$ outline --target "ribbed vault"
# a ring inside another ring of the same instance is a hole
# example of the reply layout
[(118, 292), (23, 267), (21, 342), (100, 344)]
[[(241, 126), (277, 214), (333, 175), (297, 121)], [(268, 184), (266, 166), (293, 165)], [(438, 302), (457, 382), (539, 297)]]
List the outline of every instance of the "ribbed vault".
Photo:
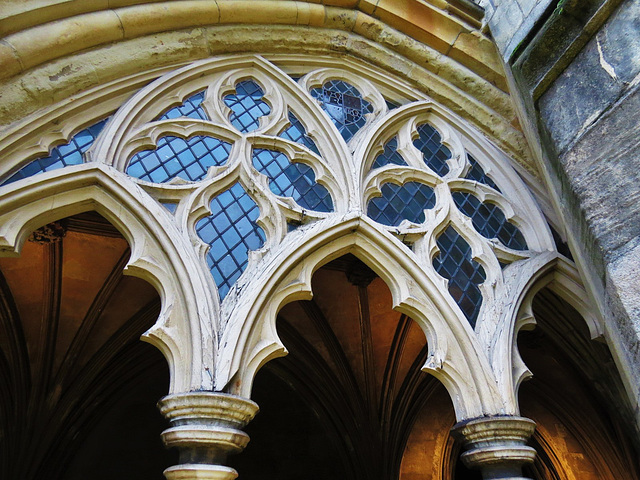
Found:
[[(98, 214), (89, 212), (64, 219), (36, 230), (25, 244), (19, 258), (0, 258), (0, 432), (0, 477), (10, 479), (63, 478), (70, 462), (75, 461), (78, 476), (86, 477), (90, 472), (78, 457), (78, 450), (109, 409), (126, 398), (132, 399), (141, 377), (154, 378), (160, 373), (160, 395), (168, 389), (168, 372), (164, 360), (154, 348), (139, 341), (140, 335), (154, 324), (160, 311), (160, 299), (152, 286), (137, 278), (123, 276), (123, 269), (131, 254), (127, 243), (117, 230)], [(104, 437), (96, 439), (105, 460), (116, 445)], [(158, 418), (153, 401), (147, 406)], [(154, 436), (159, 448), (158, 430)]]

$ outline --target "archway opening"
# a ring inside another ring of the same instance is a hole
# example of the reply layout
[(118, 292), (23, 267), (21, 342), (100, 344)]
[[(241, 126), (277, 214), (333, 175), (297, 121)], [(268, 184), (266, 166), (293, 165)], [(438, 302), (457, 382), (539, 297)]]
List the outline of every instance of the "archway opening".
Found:
[(143, 280), (122, 275), (130, 255), (128, 244), (117, 229), (96, 212), (86, 212), (46, 225), (33, 232), (17, 258), (0, 258), (0, 429), (4, 434), (0, 440), (0, 474), (1, 478), (102, 479), (162, 478), (163, 469), (177, 460), (172, 452), (165, 451), (159, 438), (165, 424), (154, 404), (168, 391), (169, 373), (165, 359), (157, 349), (140, 341), (140, 336), (155, 323), (160, 311), (160, 298), (155, 289)]
[(385, 479), (450, 478), (456, 466), (450, 429), (455, 422), (454, 408), (446, 390), (440, 382), (421, 370), (428, 353), (425, 335), (417, 323), (393, 309), (391, 292), (383, 280), (355, 256), (345, 255), (323, 266), (312, 277), (313, 300), (292, 302), (281, 309), (277, 322), (278, 334), (290, 354), (267, 363), (256, 376), (251, 397), (261, 406), (260, 414), (245, 428), (252, 441), (243, 453), (229, 460), (245, 480), (272, 478), (284, 479), (305, 478)]
[(538, 453), (535, 463), (524, 472), (538, 480), (551, 480), (569, 478), (594, 479), (639, 479), (639, 474), (636, 451), (630, 441), (631, 435), (625, 428), (625, 413), (628, 409), (622, 384), (609, 350), (604, 342), (591, 340), (586, 323), (577, 311), (550, 290), (545, 288), (534, 298), (533, 305), (537, 326), (533, 331), (520, 333), (518, 340), (519, 350), (524, 361), (534, 376), (520, 387), (519, 402), (522, 415), (537, 421), (536, 431), (531, 441)]

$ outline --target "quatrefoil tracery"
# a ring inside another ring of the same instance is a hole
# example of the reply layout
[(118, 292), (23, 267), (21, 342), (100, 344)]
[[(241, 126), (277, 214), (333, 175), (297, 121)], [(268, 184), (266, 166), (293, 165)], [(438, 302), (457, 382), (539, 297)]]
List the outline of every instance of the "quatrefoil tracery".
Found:
[[(334, 68), (319, 68), (293, 80), (267, 61), (255, 59), (238, 68), (205, 68), (204, 63), (183, 69), (183, 78), (176, 74), (143, 90), (122, 108), (90, 154), (92, 160), (104, 161), (140, 180), (140, 184), (164, 204), (170, 205), (180, 226), (201, 251), (203, 239), (210, 246), (208, 261), (223, 298), (248, 262), (277, 247), (293, 226), (355, 211), (366, 212), (387, 231), (400, 237), (428, 270), (436, 259), (451, 252), (441, 252), (447, 232), (456, 231), (455, 243), (468, 246), (464, 254), (482, 270), (484, 282), (477, 286), (484, 296), (502, 277), (500, 266), (530, 256), (528, 248), (540, 246), (539, 240), (528, 241), (533, 229), (521, 204), (516, 210), (505, 194), (526, 200), (500, 172), (486, 167), (487, 156), (451, 126), (453, 120), (430, 102), (416, 102), (405, 105), (391, 105), (373, 82)], [(233, 198), (245, 215), (226, 223), (238, 223), (236, 232), (226, 224), (218, 204), (226, 197)], [(472, 309), (459, 305), (471, 321), (478, 316), (478, 304)], [(443, 287), (461, 284), (457, 279), (444, 276)], [(245, 248), (249, 250), (230, 259), (228, 251)]]

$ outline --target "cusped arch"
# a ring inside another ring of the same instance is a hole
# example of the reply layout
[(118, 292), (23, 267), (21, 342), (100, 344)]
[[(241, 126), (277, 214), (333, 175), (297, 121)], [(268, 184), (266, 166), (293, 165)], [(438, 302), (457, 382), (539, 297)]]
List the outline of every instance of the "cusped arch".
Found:
[(438, 287), (439, 282), (434, 272), (425, 272), (402, 243), (367, 218), (354, 214), (343, 217), (322, 220), (289, 235), (280, 246), (247, 271), (242, 283), (238, 283), (233, 302), (224, 303), (222, 317), (228, 319), (223, 329), (217, 363), (217, 389), (250, 397), (253, 379), (259, 368), (271, 359), (284, 355), (286, 351), (276, 332), (276, 313), (288, 302), (312, 298), (311, 281), (313, 273), (324, 264), (347, 253), (355, 254), (383, 279), (391, 291), (395, 310), (408, 315), (418, 323), (426, 335), (429, 348), (428, 360), (423, 368), (441, 381), (449, 391), (459, 420), (485, 415), (494, 415), (504, 413), (502, 401), (498, 394), (490, 367), (479, 347), (469, 324), (458, 316), (452, 299)]
[(126, 176), (108, 166), (91, 163), (66, 168), (46, 173), (3, 187), (3, 195), (0, 199), (0, 254), (17, 256), (30, 233), (38, 227), (62, 218), (95, 209), (121, 232), (131, 249), (131, 256), (124, 273), (141, 278), (154, 286), (161, 298), (161, 312), (155, 324), (142, 338), (157, 347), (168, 361), (170, 372), (170, 393), (213, 388), (213, 377), (206, 372), (213, 372), (217, 332), (213, 319), (217, 318), (218, 306), (206, 290), (205, 274), (193, 249), (166, 217), (167, 213)]

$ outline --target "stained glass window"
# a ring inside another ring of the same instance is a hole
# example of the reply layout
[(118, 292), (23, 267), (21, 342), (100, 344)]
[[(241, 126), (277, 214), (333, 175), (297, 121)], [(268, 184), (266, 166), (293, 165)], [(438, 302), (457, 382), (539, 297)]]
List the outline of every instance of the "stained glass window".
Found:
[(449, 226), (436, 240), (440, 253), (433, 258), (433, 266), (440, 275), (448, 280), (448, 290), (470, 323), (474, 328), (482, 303), (482, 295), (478, 286), (484, 282), (486, 275), (482, 266), (472, 259), (471, 248), (453, 227)]
[(268, 104), (262, 100), (264, 93), (261, 87), (254, 80), (244, 80), (236, 84), (235, 93), (224, 96), (224, 102), (232, 111), (230, 118), (232, 125), (242, 132), (246, 133), (254, 130), (259, 127), (259, 118), (270, 113), (271, 110)]
[(415, 147), (419, 149), (423, 154), (424, 161), (433, 171), (442, 176), (449, 172), (449, 168), (447, 161), (451, 156), (450, 150), (441, 143), (441, 137), (437, 130), (429, 124), (425, 123), (417, 127), (417, 131), (419, 136), (413, 143)]
[(465, 178), (477, 181), (477, 182), (482, 183), (494, 189), (499, 192), (501, 191), (491, 178), (487, 176), (483, 169), (477, 161), (469, 154), (467, 154), (468, 161), (471, 167), (468, 172)]
[(169, 109), (158, 118), (158, 120), (164, 120), (182, 117), (187, 117), (195, 119), (208, 120), (208, 118), (201, 106), (203, 100), (206, 92), (202, 91), (191, 96), (184, 101), (182, 105)]
[(211, 246), (207, 256), (207, 262), (222, 300), (246, 268), (248, 261), (248, 251), (258, 249), (263, 245), (266, 238), (264, 232), (256, 223), (260, 213), (258, 207), (240, 184), (236, 184), (213, 199), (210, 205), (212, 215), (199, 221), (196, 226), (196, 230), (201, 239)]
[(318, 155), (320, 154), (315, 143), (307, 134), (305, 127), (295, 115), (289, 110), (288, 115), (290, 125), (281, 132), (280, 137), (287, 139), (305, 146)]
[(71, 138), (67, 144), (56, 147), (52, 149), (47, 157), (37, 159), (29, 163), (0, 184), (3, 185), (44, 172), (61, 168), (66, 166), (79, 164), (83, 163), (83, 155), (93, 143), (100, 132), (102, 130), (108, 119), (105, 119), (81, 131)]
[(160, 138), (155, 149), (142, 151), (133, 156), (127, 169), (127, 173), (132, 176), (149, 182), (162, 183), (176, 177), (191, 181), (201, 180), (206, 174), (209, 166), (222, 166), (228, 158), (231, 148), (230, 144), (216, 138), (205, 136), (194, 136), (185, 140), (181, 138), (172, 136), (166, 136)]
[(482, 202), (472, 194), (465, 192), (454, 192), (452, 195), (455, 203), (460, 211), (471, 218), (475, 229), (482, 235), (487, 238), (496, 238), (506, 246), (516, 250), (526, 250), (527, 246), (526, 242), (520, 230), (506, 219), (504, 214), (497, 205)]
[(403, 158), (397, 150), (397, 137), (393, 136), (384, 146), (384, 149), (382, 153), (377, 156), (372, 165), (372, 169), (380, 168), (391, 163), (399, 165), (407, 165)]
[(291, 163), (283, 152), (264, 149), (253, 149), (253, 166), (261, 173), (268, 176), (270, 180), (270, 188), (273, 193), (280, 196), (291, 197), (303, 208), (317, 211), (328, 212), (333, 210), (332, 198), (326, 188), (316, 183), (313, 171), (309, 166), (299, 163)]
[(367, 212), (368, 216), (374, 220), (380, 223), (391, 226), (397, 226), (405, 219), (418, 224), (425, 221), (424, 210), (432, 208), (435, 204), (435, 194), (433, 189), (426, 185), (416, 182), (408, 182), (403, 185), (398, 185), (391, 183), (385, 183), (381, 188), (382, 196), (373, 198), (369, 202)]
[(322, 107), (328, 114), (345, 140), (349, 141), (357, 132), (361, 128), (366, 124), (366, 114), (373, 113), (373, 107), (369, 102), (363, 99), (359, 91), (353, 86), (341, 80), (330, 80), (323, 85), (322, 88), (315, 88), (311, 90), (312, 96), (321, 102)]

